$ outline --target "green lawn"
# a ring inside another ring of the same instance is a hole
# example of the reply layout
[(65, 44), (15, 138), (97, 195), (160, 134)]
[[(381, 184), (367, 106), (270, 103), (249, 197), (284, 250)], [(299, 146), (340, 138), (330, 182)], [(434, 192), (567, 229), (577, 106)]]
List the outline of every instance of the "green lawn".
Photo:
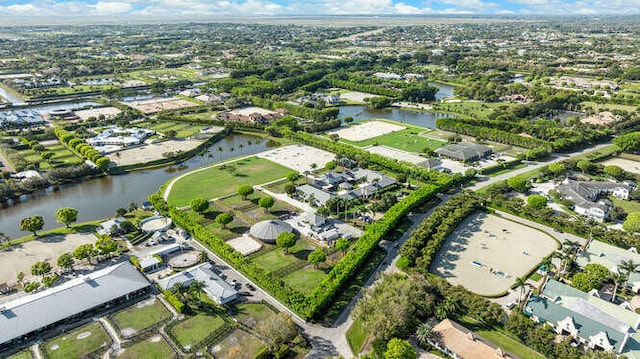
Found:
[(216, 358), (252, 359), (256, 357), (257, 353), (261, 352), (266, 345), (262, 341), (242, 330), (236, 329), (231, 332), (220, 342), (214, 346), (213, 353)]
[(446, 142), (428, 138), (420, 135), (424, 131), (417, 128), (408, 128), (391, 133), (366, 140), (357, 142), (350, 141), (343, 139), (340, 141), (362, 147), (373, 145), (382, 145), (410, 152), (422, 153), (426, 147), (427, 148), (434, 150), (443, 146), (446, 145)]
[(115, 314), (111, 319), (117, 326), (122, 331), (126, 329), (132, 329), (136, 331), (140, 331), (155, 324), (171, 317), (171, 313), (166, 309), (162, 303), (154, 298), (154, 299), (144, 301)]
[(520, 163), (522, 164), (519, 164), (509, 168), (505, 168), (491, 173), (487, 176), (492, 177), (493, 177), (506, 173), (519, 169), (527, 167), (527, 166), (528, 165)]
[(22, 351), (17, 353), (13, 355), (8, 357), (7, 359), (32, 359), (33, 357), (33, 355), (31, 351), (27, 349), (27, 350)]
[(348, 329), (345, 334), (346, 339), (353, 353), (357, 355), (362, 351), (367, 339), (367, 335), (364, 331), (364, 328), (362, 323), (359, 319), (354, 321), (352, 325)]
[(640, 212), (640, 203), (636, 201), (622, 200), (619, 199), (612, 196), (607, 197), (613, 202), (615, 207), (616, 206), (622, 208), (627, 214), (635, 212)]
[(487, 340), (507, 351), (523, 359), (541, 359), (545, 358), (543, 355), (495, 329), (489, 329), (481, 325), (476, 321), (465, 316), (464, 320), (459, 320), (459, 323), (476, 333)]
[(49, 358), (54, 359), (58, 358), (63, 359), (84, 357), (102, 348), (106, 351), (112, 342), (110, 337), (99, 322), (94, 322), (76, 329), (72, 331), (59, 336), (42, 344), (47, 352)]
[[(254, 157), (245, 159), (228, 164), (226, 168), (223, 166), (217, 166), (193, 173), (177, 181), (173, 186), (168, 199), (169, 203), (178, 206), (187, 206), (190, 200), (197, 197), (201, 197), (210, 199), (235, 192), (239, 184), (248, 184), (255, 185), (268, 182), (285, 177), (287, 173), (291, 172), (290, 169), (267, 160)], [(227, 169), (231, 166), (235, 169), (234, 173)]]
[(118, 355), (118, 358), (123, 359), (134, 359), (145, 358), (154, 359), (177, 358), (176, 354), (163, 338), (158, 335), (145, 340), (125, 348), (124, 352)]
[(287, 275), (283, 277), (283, 281), (295, 289), (306, 295), (310, 293), (326, 275), (323, 271), (315, 269), (309, 268), (303, 268)]
[(259, 256), (254, 259), (255, 262), (271, 272), (277, 271), (277, 270), (299, 261), (293, 254), (285, 255), (283, 253), (283, 249), (278, 248)]
[(462, 115), (468, 117), (477, 117), (486, 119), (488, 115), (493, 112), (494, 108), (502, 106), (513, 106), (513, 104), (500, 102), (493, 103), (481, 102), (446, 102), (444, 103), (433, 105), (433, 110), (437, 112), (448, 112)]
[(608, 111), (615, 110), (621, 110), (630, 112), (634, 112), (636, 111), (638, 107), (634, 106), (617, 104), (609, 103), (603, 104), (592, 102), (582, 102), (581, 104), (583, 108), (590, 107), (591, 107), (599, 111), (608, 110)]
[(306, 262), (308, 254), (317, 248), (309, 241), (299, 238), (295, 245), (289, 249), (289, 254), (285, 255), (283, 250), (281, 248), (277, 248), (255, 258), (254, 261), (262, 266), (271, 272), (273, 272), (285, 267), (296, 262), (302, 261)]
[(261, 303), (240, 303), (235, 305), (232, 309), (232, 313), (235, 318), (242, 323), (251, 327), (254, 327), (258, 322), (266, 320), (270, 316), (275, 314), (271, 308)]
[(173, 326), (170, 330), (178, 342), (180, 346), (185, 347), (189, 346), (192, 347), (196, 345), (216, 330), (222, 327), (225, 323), (223, 319), (215, 315), (199, 314), (189, 318)]

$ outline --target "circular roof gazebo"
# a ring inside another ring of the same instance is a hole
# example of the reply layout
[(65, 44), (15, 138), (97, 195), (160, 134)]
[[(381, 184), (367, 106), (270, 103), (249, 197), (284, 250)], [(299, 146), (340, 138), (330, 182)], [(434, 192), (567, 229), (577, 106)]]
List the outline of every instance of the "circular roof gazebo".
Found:
[(283, 221), (275, 220), (268, 220), (257, 223), (250, 228), (250, 234), (253, 238), (258, 239), (266, 243), (272, 244), (276, 244), (276, 239), (278, 235), (284, 232), (293, 232), (293, 228), (287, 223)]

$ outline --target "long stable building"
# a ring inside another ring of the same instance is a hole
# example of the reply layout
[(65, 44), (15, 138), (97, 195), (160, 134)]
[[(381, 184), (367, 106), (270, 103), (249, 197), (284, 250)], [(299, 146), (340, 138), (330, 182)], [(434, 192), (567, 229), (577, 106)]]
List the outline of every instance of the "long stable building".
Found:
[(53, 288), (34, 294), (19, 298), (13, 301), (0, 305), (0, 351), (21, 343), (40, 333), (54, 328), (67, 322), (72, 322), (92, 313), (148, 293), (151, 288), (149, 280), (127, 261), (71, 280)]

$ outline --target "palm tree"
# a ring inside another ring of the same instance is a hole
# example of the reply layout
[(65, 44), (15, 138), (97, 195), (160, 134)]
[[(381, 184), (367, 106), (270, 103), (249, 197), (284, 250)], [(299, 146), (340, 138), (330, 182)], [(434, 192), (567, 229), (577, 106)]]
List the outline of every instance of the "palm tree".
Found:
[(189, 297), (191, 298), (195, 298), (195, 302), (199, 302), (200, 300), (200, 296), (204, 293), (204, 289), (205, 285), (203, 281), (193, 280), (190, 284), (188, 288)]
[(244, 147), (244, 145), (243, 144), (239, 144), (238, 147), (242, 155), (242, 150)]
[(308, 176), (310, 173), (310, 171), (309, 170), (305, 170), (303, 173), (305, 177), (305, 183), (308, 184)]
[(310, 166), (310, 167), (315, 173), (316, 168), (317, 170), (318, 165), (316, 163), (312, 163)]
[(569, 240), (565, 240), (562, 244), (561, 252), (563, 256), (564, 261), (562, 273), (564, 275), (566, 274), (567, 266), (568, 265), (573, 262), (574, 253), (577, 247), (578, 243), (579, 242)]
[(422, 347), (426, 346), (429, 342), (430, 341), (434, 339), (435, 335), (435, 333), (432, 328), (428, 323), (423, 323), (417, 328), (416, 333), (416, 337), (421, 347)]
[(171, 291), (177, 294), (181, 297), (182, 297), (183, 301), (187, 298), (186, 297), (187, 288), (183, 283), (179, 282), (172, 286)]
[(635, 262), (632, 260), (622, 260), (618, 265), (618, 270), (623, 273), (625, 285), (625, 289), (628, 285), (628, 282), (631, 274), (634, 273), (638, 272), (637, 268), (639, 264)]
[(620, 285), (620, 284), (624, 284), (626, 280), (625, 276), (618, 273), (611, 273), (609, 278), (614, 282), (614, 288), (611, 300), (611, 302), (615, 302), (616, 297), (618, 289)]
[(217, 149), (218, 152), (220, 152), (220, 160), (222, 160), (222, 156), (223, 148), (220, 146), (218, 146)]
[(435, 311), (435, 315), (437, 319), (442, 320), (450, 317), (458, 311), (458, 305), (456, 301), (450, 297), (447, 297), (436, 306)]

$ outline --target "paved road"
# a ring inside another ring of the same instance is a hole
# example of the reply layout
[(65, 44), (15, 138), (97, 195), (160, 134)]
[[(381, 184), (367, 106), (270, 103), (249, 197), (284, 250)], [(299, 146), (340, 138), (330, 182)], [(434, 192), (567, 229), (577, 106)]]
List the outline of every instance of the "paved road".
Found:
[(493, 184), (507, 179), (514, 176), (540, 168), (549, 164), (562, 161), (572, 157), (599, 150), (612, 145), (611, 141), (603, 144), (583, 150), (561, 155), (554, 155), (550, 160), (542, 161), (532, 165), (492, 177), (485, 176), (479, 177), (482, 181), (467, 188), (474, 191), (475, 191)]

